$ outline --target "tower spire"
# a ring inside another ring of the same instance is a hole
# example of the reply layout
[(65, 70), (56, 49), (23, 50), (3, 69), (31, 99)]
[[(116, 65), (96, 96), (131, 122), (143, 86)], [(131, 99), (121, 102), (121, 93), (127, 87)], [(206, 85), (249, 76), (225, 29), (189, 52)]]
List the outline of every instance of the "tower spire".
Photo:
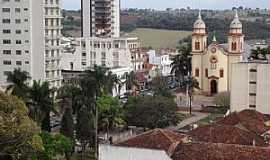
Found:
[(201, 9), (199, 9), (199, 12), (198, 19), (202, 19), (201, 13)]
[(236, 8), (235, 10), (235, 17), (233, 18), (238, 19), (239, 18), (238, 14), (238, 10)]

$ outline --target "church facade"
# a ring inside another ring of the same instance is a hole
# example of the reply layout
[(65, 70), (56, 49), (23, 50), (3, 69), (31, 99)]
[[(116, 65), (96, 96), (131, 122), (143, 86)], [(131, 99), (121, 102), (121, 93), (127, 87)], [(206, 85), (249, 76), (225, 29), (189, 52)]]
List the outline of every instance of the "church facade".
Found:
[(222, 92), (230, 91), (232, 64), (235, 63), (240, 62), (244, 53), (244, 35), (242, 31), (242, 24), (239, 19), (237, 11), (234, 18), (230, 25), (230, 29), (228, 35), (228, 44), (219, 44), (214, 36), (212, 42), (208, 46), (207, 41), (208, 38), (206, 30), (206, 26), (202, 18), (200, 12), (198, 18), (194, 24), (194, 29), (192, 37), (192, 76), (196, 78), (199, 83), (201, 91), (205, 94), (209, 95), (213, 95), (217, 93)]

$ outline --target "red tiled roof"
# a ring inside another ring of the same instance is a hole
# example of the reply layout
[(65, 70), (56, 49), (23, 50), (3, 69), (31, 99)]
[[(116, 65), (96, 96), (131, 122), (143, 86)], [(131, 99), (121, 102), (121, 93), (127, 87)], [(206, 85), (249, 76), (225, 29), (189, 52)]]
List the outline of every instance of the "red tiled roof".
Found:
[(187, 133), (191, 136), (193, 140), (198, 141), (204, 142), (219, 143), (233, 144), (246, 145), (253, 145), (254, 141), (256, 146), (268, 146), (262, 137), (255, 134), (251, 132), (243, 130), (233, 126), (225, 125), (212, 124), (210, 125), (202, 126), (197, 128)]
[(237, 113), (233, 113), (227, 117), (224, 118), (217, 122), (217, 124), (225, 125), (229, 125), (238, 127), (249, 131), (254, 133), (258, 135), (261, 135), (266, 132), (270, 130), (270, 127), (267, 127), (264, 123), (270, 120), (269, 117), (263, 114), (253, 110), (244, 110), (244, 111)]
[(257, 147), (249, 146), (238, 145), (210, 143), (193, 143), (191, 144), (179, 144), (176, 148), (174, 154), (172, 155), (172, 159), (175, 160), (269, 160), (270, 158), (270, 149), (268, 148)]
[(184, 142), (182, 141), (186, 141), (184, 139), (188, 137), (187, 135), (180, 134), (166, 130), (159, 129), (155, 129), (137, 136), (126, 141), (115, 144), (118, 146), (127, 147), (140, 148), (151, 149), (162, 150), (166, 151), (170, 156), (174, 151), (174, 150), (178, 144)]

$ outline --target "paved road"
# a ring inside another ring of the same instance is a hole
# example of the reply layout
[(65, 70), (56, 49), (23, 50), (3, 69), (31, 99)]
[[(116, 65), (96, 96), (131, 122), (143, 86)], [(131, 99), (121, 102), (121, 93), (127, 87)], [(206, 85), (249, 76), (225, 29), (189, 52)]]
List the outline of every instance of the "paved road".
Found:
[(172, 126), (167, 128), (167, 129), (172, 130), (178, 130), (186, 126), (197, 122), (201, 120), (202, 119), (206, 118), (206, 117), (210, 115), (207, 113), (193, 112), (193, 114), (192, 112), (193, 116), (182, 121), (176, 126)]

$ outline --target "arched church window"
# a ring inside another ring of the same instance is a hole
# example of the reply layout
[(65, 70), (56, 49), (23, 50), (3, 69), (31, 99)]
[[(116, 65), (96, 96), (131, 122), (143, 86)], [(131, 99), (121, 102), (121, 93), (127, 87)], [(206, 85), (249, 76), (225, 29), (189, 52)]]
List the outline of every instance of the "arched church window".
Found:
[(222, 69), (220, 69), (220, 78), (223, 78), (224, 76), (224, 70)]
[(200, 42), (195, 42), (195, 50), (200, 50)]
[(236, 42), (232, 42), (232, 51), (236, 51), (237, 49), (237, 43)]
[(196, 68), (195, 71), (195, 76), (198, 77), (199, 77), (199, 73), (200, 75), (199, 71), (200, 72), (198, 68)]
[(217, 68), (217, 66), (218, 60), (216, 56), (211, 56), (210, 59), (210, 63), (212, 71), (213, 70)]

